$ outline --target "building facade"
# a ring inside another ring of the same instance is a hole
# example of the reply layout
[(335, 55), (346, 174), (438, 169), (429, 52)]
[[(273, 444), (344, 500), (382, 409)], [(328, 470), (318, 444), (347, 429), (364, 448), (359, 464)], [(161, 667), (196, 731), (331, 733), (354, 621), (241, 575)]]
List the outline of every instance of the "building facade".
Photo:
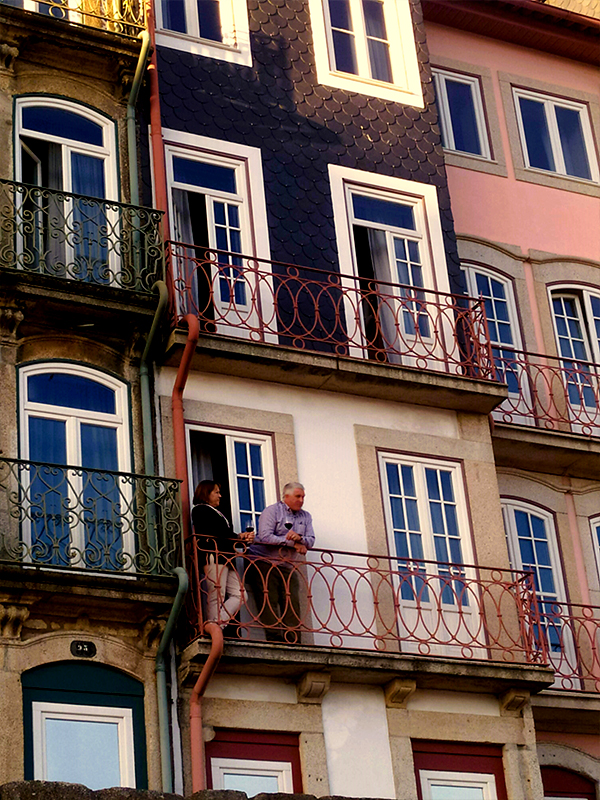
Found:
[[(460, 4), (436, 0), (259, 0), (164, 0), (154, 6), (41, 3), (0, 4), (5, 25), (2, 46), (2, 371), (2, 707), (18, 736), (2, 749), (2, 781), (35, 778), (191, 792), (204, 787), (418, 800), (598, 798), (600, 531), (597, 440), (599, 299), (598, 10), (594, 3), (527, 0)], [(235, 532), (254, 527), (288, 482), (301, 481), (316, 534), (315, 546), (296, 561), (275, 550), (268, 568), (281, 593), (251, 590), (253, 560), (242, 551), (220, 555), (243, 601), (234, 618), (207, 625), (206, 542), (190, 523), (194, 489), (201, 480), (216, 480)]]

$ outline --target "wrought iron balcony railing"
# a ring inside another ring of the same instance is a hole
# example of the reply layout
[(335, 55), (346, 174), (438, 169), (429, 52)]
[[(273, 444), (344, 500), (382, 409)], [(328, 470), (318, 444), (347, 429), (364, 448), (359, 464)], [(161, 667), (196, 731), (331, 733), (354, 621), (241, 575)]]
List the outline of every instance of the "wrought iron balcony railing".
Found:
[(600, 607), (551, 602), (539, 602), (542, 629), (547, 643), (550, 661), (555, 671), (556, 680), (553, 688), (565, 690), (578, 690), (600, 693)]
[(487, 380), (496, 379), (483, 302), (463, 296), (445, 294), (418, 287), (399, 285), (311, 268), (301, 267), (171, 242), (170, 247), (178, 320), (187, 314), (197, 315), (203, 331), (252, 341), (375, 361)]
[[(291, 643), (508, 663), (539, 664), (549, 663), (531, 574), (501, 569), (367, 555), (348, 552), (313, 550), (303, 560), (286, 560), (283, 547), (280, 560), (273, 561), (268, 569), (280, 577), (285, 596), (282, 606), (273, 607), (267, 587), (269, 572), (258, 580), (258, 590), (244, 592), (241, 610), (225, 630), (242, 639), (278, 639)], [(187, 542), (187, 562), (191, 580), (188, 604), (190, 641), (202, 636), (207, 584), (200, 565), (216, 550), (203, 550), (193, 535)], [(257, 586), (251, 572), (256, 569), (250, 556), (220, 555), (225, 567), (233, 569), (240, 587)], [(292, 583), (299, 581), (300, 611), (296, 614), (291, 601)]]
[(145, 3), (140, 0), (67, 0), (45, 0), (41, 3), (36, 0), (0, 0), (3, 4), (35, 12), (53, 19), (63, 20), (72, 24), (95, 28), (130, 37), (135, 37), (146, 27), (145, 10)]
[(0, 179), (0, 268), (50, 276), (67, 280), (149, 294), (156, 281), (164, 276), (165, 253), (162, 232), (162, 212), (155, 210)]
[(534, 426), (545, 429), (578, 433), (589, 437), (600, 436), (600, 366), (589, 362), (504, 349), (500, 351), (494, 348), (494, 353), (498, 377), (508, 385), (509, 397), (493, 413), (495, 420), (502, 422)]
[(30, 567), (69, 569), (125, 575), (166, 575), (182, 561), (181, 541), (182, 529), (178, 481), (164, 478), (0, 458), (0, 562)]

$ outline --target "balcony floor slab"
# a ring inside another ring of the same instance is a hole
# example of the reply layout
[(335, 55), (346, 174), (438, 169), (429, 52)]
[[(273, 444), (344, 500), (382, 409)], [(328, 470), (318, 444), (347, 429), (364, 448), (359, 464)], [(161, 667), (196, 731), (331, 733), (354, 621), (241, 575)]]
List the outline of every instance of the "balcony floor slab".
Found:
[[(446, 373), (415, 369), (391, 364), (381, 364), (317, 352), (312, 352), (209, 335), (200, 335), (191, 368), (202, 371), (271, 382), (413, 404), (487, 414), (507, 397), (507, 389), (503, 384)], [(170, 339), (165, 365), (178, 366), (182, 349), (187, 339), (185, 332), (176, 330)]]
[[(292, 646), (259, 642), (226, 642), (219, 666), (219, 672), (275, 677), (298, 681), (306, 671), (327, 671), (335, 682), (382, 685), (398, 677), (414, 679), (419, 688), (503, 694), (508, 688), (521, 688), (536, 694), (551, 685), (554, 678), (551, 668), (528, 664), (512, 664), (395, 653), (384, 654), (377, 652), (309, 646)], [(197, 640), (183, 650), (180, 677), (185, 686), (193, 685), (210, 651), (210, 643), (206, 640)]]

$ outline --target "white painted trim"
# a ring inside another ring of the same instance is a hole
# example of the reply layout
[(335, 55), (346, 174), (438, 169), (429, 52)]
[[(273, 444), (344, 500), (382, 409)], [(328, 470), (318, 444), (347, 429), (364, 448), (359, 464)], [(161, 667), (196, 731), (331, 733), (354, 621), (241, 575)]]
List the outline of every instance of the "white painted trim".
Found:
[[(366, 43), (363, 37), (356, 35), (358, 63), (362, 74), (356, 75), (335, 70), (328, 11), (326, 6), (327, 0), (309, 0), (309, 6), (317, 70), (317, 78), (320, 84), (383, 99), (423, 108), (424, 104), (411, 14), (408, 0), (383, 0), (385, 18), (394, 82), (392, 83), (371, 79), (366, 73), (367, 66)], [(357, 0), (350, 0), (356, 9), (360, 6)], [(361, 19), (359, 14), (355, 11), (355, 18)]]
[[(63, 149), (63, 192), (73, 192), (70, 177), (70, 153), (81, 153), (105, 159), (105, 180), (106, 200), (119, 201), (116, 158), (117, 148), (117, 131), (115, 122), (96, 111), (78, 103), (60, 98), (44, 96), (30, 96), (16, 99), (15, 110), (15, 178), (20, 181), (22, 173), (21, 148), (20, 136), (23, 134), (29, 137), (60, 144)], [(102, 127), (104, 144), (99, 146), (35, 131), (23, 130), (22, 119), (22, 110), (27, 107), (60, 108), (88, 119)]]
[(288, 793), (294, 792), (291, 762), (225, 758), (210, 758), (213, 789), (224, 789), (224, 778), (226, 773), (248, 777), (253, 776), (276, 777), (278, 782), (278, 791)]
[(135, 770), (132, 708), (94, 706), (33, 701), (32, 706), (32, 719), (35, 780), (47, 780), (45, 721), (51, 719), (113, 723), (117, 723), (119, 747), (120, 786), (135, 788)]
[[(369, 192), (376, 191), (387, 194), (389, 199), (414, 205), (417, 232), (423, 238), (422, 256), (425, 276), (428, 270), (433, 283), (423, 288), (448, 293), (450, 289), (444, 244), (439, 211), (437, 188), (431, 185), (399, 178), (371, 173), (351, 168), (335, 165), (329, 165), (329, 171), (334, 217), (334, 223), (340, 263), (342, 273), (352, 273), (357, 276), (351, 221), (351, 210), (348, 206), (348, 187)], [(413, 230), (410, 234), (415, 238)]]
[(495, 776), (491, 774), (427, 770), (419, 770), (423, 800), (433, 800), (432, 789), (436, 786), (458, 788), (482, 788), (482, 800), (497, 800)]
[[(545, 174), (557, 174), (567, 178), (595, 183), (600, 182), (600, 175), (590, 120), (589, 110), (587, 104), (543, 94), (535, 91), (514, 87), (512, 88), (517, 124), (520, 138), (524, 162), (526, 169)], [(550, 140), (555, 169), (550, 171), (530, 166), (529, 157), (520, 106), (519, 98), (529, 99), (543, 104)], [(579, 112), (583, 137), (591, 175), (591, 179), (570, 175), (566, 171), (555, 111), (556, 107), (566, 108)]]
[[(489, 138), (483, 106), (480, 77), (453, 72), (447, 69), (437, 68), (432, 68), (443, 131), (447, 140), (444, 149), (487, 161), (491, 160)], [(476, 154), (466, 151), (458, 150), (455, 145), (454, 134), (450, 113), (450, 103), (448, 99), (446, 83), (447, 79), (470, 86), (474, 108), (479, 142), (482, 153)]]
[(233, 529), (240, 531), (240, 508), (235, 469), (234, 452), (233, 448), (236, 441), (261, 445), (262, 462), (264, 475), (265, 507), (276, 503), (278, 499), (275, 477), (273, 448), (274, 444), (272, 436), (265, 434), (256, 434), (245, 431), (238, 432), (233, 429), (220, 428), (212, 426), (192, 423), (186, 423), (186, 441), (188, 468), (188, 477), (190, 498), (192, 498), (195, 490), (192, 465), (192, 451), (190, 437), (192, 432), (210, 433), (223, 436), (225, 440)]
[(186, 0), (185, 5), (186, 16), (189, 15), (191, 32), (185, 33), (169, 30), (163, 27), (162, 12), (162, 3), (158, 0), (155, 4), (157, 23), (156, 44), (173, 49), (241, 65), (252, 66), (252, 58), (247, 5), (245, 0), (219, 0), (223, 41), (219, 42), (201, 38), (196, 34), (199, 30), (196, 3), (191, 0)]

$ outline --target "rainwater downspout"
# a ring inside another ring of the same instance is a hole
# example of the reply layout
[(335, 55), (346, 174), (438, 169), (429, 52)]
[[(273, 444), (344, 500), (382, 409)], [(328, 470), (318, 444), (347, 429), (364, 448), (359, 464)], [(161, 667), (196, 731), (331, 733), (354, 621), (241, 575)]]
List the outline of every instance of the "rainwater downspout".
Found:
[(145, 30), (140, 33), (141, 48), (127, 105), (126, 117), (127, 121), (128, 154), (129, 162), (130, 190), (130, 201), (132, 205), (140, 206), (138, 163), (136, 120), (135, 107), (137, 103), (138, 97), (150, 50), (150, 34)]
[(202, 732), (202, 718), (201, 701), (209, 682), (217, 667), (223, 651), (223, 633), (218, 623), (210, 622), (205, 625), (205, 632), (211, 636), (211, 648), (209, 654), (192, 692), (190, 703), (190, 735), (192, 782), (192, 789), (194, 793), (206, 788), (205, 771), (204, 744)]
[(171, 762), (171, 742), (169, 728), (168, 700), (166, 676), (165, 654), (172, 638), (176, 622), (183, 605), (185, 595), (188, 589), (188, 577), (186, 571), (181, 567), (176, 567), (173, 571), (179, 581), (177, 593), (158, 648), (155, 660), (157, 691), (160, 751), (162, 783), (162, 789), (164, 793), (173, 793), (173, 780)]

